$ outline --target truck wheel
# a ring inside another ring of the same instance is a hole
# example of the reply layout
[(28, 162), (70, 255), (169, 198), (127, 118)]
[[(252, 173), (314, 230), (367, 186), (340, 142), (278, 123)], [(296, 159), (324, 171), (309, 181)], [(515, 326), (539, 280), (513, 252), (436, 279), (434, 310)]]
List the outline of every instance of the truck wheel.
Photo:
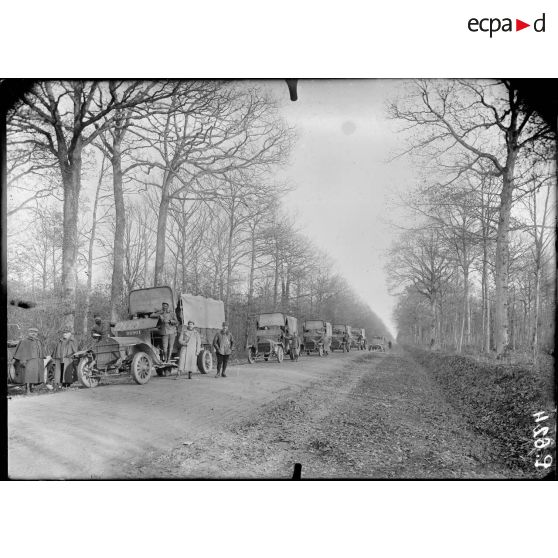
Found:
[(151, 376), (152, 366), (152, 362), (150, 357), (147, 353), (140, 351), (135, 354), (132, 360), (131, 365), (131, 374), (134, 381), (138, 384), (144, 384), (148, 382)]
[(213, 366), (213, 356), (211, 351), (207, 349), (203, 349), (198, 356), (197, 363), (199, 371), (203, 374), (206, 374), (210, 372)]
[(78, 379), (83, 386), (87, 388), (92, 388), (96, 387), (99, 383), (99, 378), (93, 377), (94, 371), (93, 362), (86, 358), (82, 358), (79, 362), (77, 368), (77, 373)]
[(255, 363), (256, 358), (255, 353), (256, 352), (252, 349), (249, 349), (248, 354), (248, 362), (251, 364)]
[(283, 347), (279, 346), (276, 349), (276, 354), (277, 362), (280, 363), (283, 361), (284, 355)]

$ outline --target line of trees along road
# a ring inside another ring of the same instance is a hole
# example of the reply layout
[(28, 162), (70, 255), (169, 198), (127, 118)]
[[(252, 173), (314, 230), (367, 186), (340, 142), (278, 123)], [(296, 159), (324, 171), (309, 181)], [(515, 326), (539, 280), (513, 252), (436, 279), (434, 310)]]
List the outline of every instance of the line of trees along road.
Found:
[(409, 226), (399, 236), (390, 253), (388, 269), (394, 292), (400, 295), (395, 315), (400, 337), (406, 341), (438, 347), (455, 347), (460, 353), (465, 346), (486, 352), (494, 350), (498, 356), (517, 349), (530, 351), (535, 361), (541, 345), (548, 349), (553, 348), (555, 293), (555, 251), (556, 125), (543, 119), (522, 101), (517, 89), (511, 81), (415, 81), (389, 108), (390, 116), (402, 124), (409, 140), (405, 153), (422, 169), (422, 180), (413, 191), (406, 194), (404, 204), (414, 218), (415, 226)]
[[(299, 232), (280, 200), (291, 188), (273, 179), (278, 166), (287, 162), (296, 134), (280, 119), (276, 103), (260, 88), (251, 84), (210, 81), (112, 81), (51, 81), (37, 83), (8, 116), (8, 165), (9, 219), (8, 272), (10, 297), (29, 296), (43, 304), (24, 314), (12, 307), (9, 321), (20, 323), (35, 320), (52, 339), (62, 325), (70, 325), (83, 340), (92, 312), (100, 312), (112, 321), (125, 316), (129, 290), (166, 284), (177, 290), (222, 299), (236, 335), (246, 336), (249, 317), (260, 311), (281, 310), (302, 317), (323, 316), (367, 328), (372, 333), (387, 334), (385, 326), (333, 269), (332, 261)], [(20, 215), (32, 224), (24, 231), (18, 225)]]

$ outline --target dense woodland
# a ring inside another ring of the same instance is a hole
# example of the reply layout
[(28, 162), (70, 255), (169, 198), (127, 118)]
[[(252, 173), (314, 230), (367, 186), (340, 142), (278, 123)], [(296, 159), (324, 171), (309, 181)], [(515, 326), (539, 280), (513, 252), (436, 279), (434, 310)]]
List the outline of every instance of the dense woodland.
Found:
[(508, 81), (452, 81), (414, 81), (391, 105), (388, 114), (400, 124), (408, 143), (398, 156), (409, 157), (421, 172), (421, 178), (413, 190), (406, 192), (399, 205), (405, 208), (407, 216), (405, 227), (400, 226), (386, 266), (393, 292), (398, 298), (395, 316), (400, 341), (456, 351), (510, 356), (512, 351), (528, 354), (535, 363), (541, 351), (553, 352), (556, 291), (555, 231), (556, 223), (556, 128), (523, 102), (517, 89)]
[(366, 328), (369, 335), (388, 333), (383, 323), (335, 269), (332, 259), (298, 231), (290, 209), (283, 202), (284, 194), (295, 186), (276, 181), (276, 169), (287, 162), (297, 134), (281, 120), (276, 101), (255, 84), (208, 81), (50, 81), (37, 83), (8, 116), (8, 298), (31, 300), (37, 305), (29, 310), (9, 306), (8, 324), (37, 325), (45, 339), (52, 344), (63, 325), (70, 325), (83, 346), (87, 341), (94, 312), (113, 322), (126, 316), (128, 292), (141, 287), (169, 285), (176, 291), (223, 299), (233, 333), (243, 342), (247, 335), (251, 316), (261, 311), (285, 311), (303, 319), (318, 317)]

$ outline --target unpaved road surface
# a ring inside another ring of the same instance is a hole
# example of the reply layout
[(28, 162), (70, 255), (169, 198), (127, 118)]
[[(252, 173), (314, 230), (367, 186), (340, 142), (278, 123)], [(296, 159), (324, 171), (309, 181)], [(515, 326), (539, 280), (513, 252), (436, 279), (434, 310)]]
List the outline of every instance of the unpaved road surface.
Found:
[(267, 363), (231, 366), (226, 379), (197, 375), (191, 380), (153, 377), (146, 386), (124, 383), (34, 397), (13, 397), (9, 402), (9, 474), (11, 478), (291, 478), (294, 463), (302, 463), (302, 478), (513, 478), (523, 476), (500, 465), (491, 442), (469, 431), (460, 415), (446, 401), (443, 393), (420, 366), (404, 353), (396, 351), (387, 354), (354, 352), (347, 354), (336, 353), (325, 358), (302, 356), (299, 362)]

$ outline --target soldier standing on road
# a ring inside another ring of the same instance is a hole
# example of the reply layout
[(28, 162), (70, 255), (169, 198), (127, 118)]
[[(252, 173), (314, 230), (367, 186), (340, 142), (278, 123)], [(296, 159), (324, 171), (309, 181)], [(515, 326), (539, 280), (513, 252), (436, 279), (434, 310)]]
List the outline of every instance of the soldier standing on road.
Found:
[(44, 361), (46, 354), (43, 346), (38, 337), (38, 329), (32, 327), (28, 329), (28, 337), (20, 341), (17, 346), (13, 355), (15, 370), (15, 383), (24, 384), (28, 393), (32, 390), (32, 386), (36, 384), (40, 384), (44, 382), (44, 371), (45, 373)]
[(177, 331), (176, 326), (178, 322), (176, 315), (174, 311), (169, 311), (169, 304), (166, 302), (162, 302), (162, 310), (155, 312), (150, 316), (153, 318), (158, 318), (159, 332), (161, 336), (163, 353), (163, 361), (168, 362), (172, 352)]
[(348, 352), (349, 348), (349, 336), (347, 332), (345, 332), (344, 331), (342, 340), (343, 344), (343, 352)]
[(188, 379), (191, 379), (191, 372), (196, 370), (197, 362), (197, 358), (202, 348), (200, 333), (194, 328), (194, 322), (190, 320), (187, 324), (187, 328), (183, 326), (178, 342), (181, 347), (177, 374), (177, 378), (181, 376), (181, 372), (188, 372)]
[(72, 335), (71, 327), (67, 327), (63, 329), (62, 335), (52, 355), (55, 363), (54, 383), (56, 387), (67, 387), (75, 381), (74, 375), (75, 369), (73, 359), (73, 354), (77, 352), (77, 345), (75, 340)]
[(225, 372), (229, 358), (234, 348), (234, 339), (232, 335), (228, 330), (228, 324), (223, 321), (222, 328), (215, 336), (213, 342), (213, 346), (216, 352), (217, 358), (217, 373), (215, 377), (220, 377), (218, 376), (226, 377)]
[(327, 336), (327, 332), (325, 330), (322, 336), (323, 343), (324, 353), (327, 356), (331, 350), (331, 338)]

